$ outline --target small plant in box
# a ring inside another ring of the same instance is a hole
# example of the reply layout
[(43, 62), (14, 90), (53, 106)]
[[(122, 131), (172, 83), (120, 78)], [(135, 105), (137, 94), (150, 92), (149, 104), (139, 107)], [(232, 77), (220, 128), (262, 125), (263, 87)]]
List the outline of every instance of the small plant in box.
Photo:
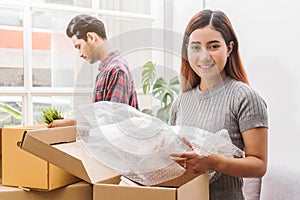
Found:
[(61, 116), (63, 115), (54, 107), (52, 108), (47, 108), (43, 110), (42, 109), (44, 121), (46, 124), (50, 124), (53, 121), (59, 119), (65, 119)]

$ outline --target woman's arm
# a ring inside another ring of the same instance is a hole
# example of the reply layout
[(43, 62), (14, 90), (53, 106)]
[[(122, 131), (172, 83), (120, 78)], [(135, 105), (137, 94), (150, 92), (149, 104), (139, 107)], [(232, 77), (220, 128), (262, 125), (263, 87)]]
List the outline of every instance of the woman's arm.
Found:
[(186, 168), (188, 172), (193, 173), (204, 173), (209, 170), (212, 170), (224, 173), (232, 176), (241, 177), (256, 177), (258, 178), (263, 176), (266, 172), (267, 166), (268, 132), (267, 128), (262, 127), (260, 128), (254, 128), (246, 131), (241, 134), (243, 138), (245, 146), (245, 158), (234, 158), (226, 157), (221, 155), (213, 154), (206, 157), (200, 157), (194, 152), (187, 152), (181, 155), (181, 159), (176, 160), (179, 164), (183, 165), (182, 159), (186, 159)]

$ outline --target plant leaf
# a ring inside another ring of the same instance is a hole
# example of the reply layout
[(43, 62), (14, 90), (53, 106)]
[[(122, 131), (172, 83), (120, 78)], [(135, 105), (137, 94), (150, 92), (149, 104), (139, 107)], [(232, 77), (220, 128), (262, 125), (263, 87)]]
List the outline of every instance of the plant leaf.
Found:
[(163, 121), (163, 122), (167, 123), (168, 121), (167, 122), (168, 115), (167, 110), (163, 107), (161, 108), (157, 111), (157, 117)]
[(47, 108), (43, 110), (42, 109), (44, 120), (45, 123), (49, 124), (53, 121), (59, 119), (63, 119), (63, 118), (60, 112), (58, 112), (58, 110), (55, 107), (51, 108)]
[(179, 88), (178, 87), (180, 83), (178, 76), (173, 77), (170, 81), (169, 84), (170, 89), (177, 94), (179, 94)]
[(163, 77), (161, 77), (155, 81), (153, 88), (153, 96), (159, 100), (164, 104), (164, 106), (168, 104), (168, 97), (169, 97), (171, 102), (173, 102), (174, 98), (173, 92), (172, 91), (169, 87), (169, 85), (165, 80)]
[(154, 81), (156, 72), (155, 67), (152, 61), (147, 61), (143, 66), (142, 77), (143, 93), (145, 94), (149, 92)]
[(153, 116), (153, 110), (149, 109), (143, 109), (142, 112), (149, 115)]
[(0, 119), (1, 122), (6, 120), (12, 116), (8, 114), (9, 115), (7, 115), (4, 117)]
[(171, 102), (170, 104), (169, 104), (164, 107), (160, 108), (157, 112), (157, 117), (166, 123), (170, 122), (169, 121), (169, 117), (170, 117), (169, 115), (172, 104)]
[(0, 110), (1, 110), (12, 116), (17, 119), (22, 119), (22, 112), (21, 112), (7, 104), (0, 103)]

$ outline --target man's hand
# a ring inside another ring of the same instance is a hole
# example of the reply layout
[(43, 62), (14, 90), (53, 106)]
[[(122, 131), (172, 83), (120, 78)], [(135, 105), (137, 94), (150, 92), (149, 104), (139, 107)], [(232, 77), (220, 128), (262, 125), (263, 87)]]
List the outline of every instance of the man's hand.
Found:
[(55, 120), (48, 125), (48, 128), (60, 127), (65, 126), (72, 126), (76, 124), (75, 120), (73, 119), (63, 119), (59, 120)]

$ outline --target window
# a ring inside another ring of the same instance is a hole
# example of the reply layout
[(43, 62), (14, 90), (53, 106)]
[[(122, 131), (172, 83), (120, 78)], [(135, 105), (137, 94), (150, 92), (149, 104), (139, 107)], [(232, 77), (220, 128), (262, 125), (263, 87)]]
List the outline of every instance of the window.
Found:
[(73, 87), (74, 79), (74, 70), (79, 63), (78, 57), (72, 46), (71, 42), (65, 33), (66, 26), (72, 17), (71, 13), (60, 13), (56, 11), (39, 11), (36, 7), (31, 11), (32, 21), (32, 87)]
[(19, 86), (23, 86), (24, 77), (23, 60), (23, 30), (21, 16), (21, 9), (12, 9), (0, 8), (0, 35), (1, 39), (0, 46), (0, 87), (7, 86), (12, 87)]
[(92, 0), (31, 0), (32, 4), (42, 3), (49, 4), (65, 5), (72, 6), (82, 7), (91, 8), (92, 6)]
[[(144, 0), (50, 0), (13, 0), (0, 2), (0, 36), (2, 40), (0, 46), (0, 127), (16, 125), (30, 125), (40, 123), (42, 119), (42, 112), (44, 108), (55, 106), (66, 117), (74, 117), (74, 104), (81, 102), (91, 102), (95, 77), (97, 73), (97, 66), (88, 64), (79, 58), (78, 54), (65, 34), (65, 29), (71, 18), (78, 14), (84, 13), (98, 16), (105, 24), (108, 37), (113, 42), (115, 47), (120, 49), (132, 69), (142, 65), (147, 61), (153, 59), (153, 52), (148, 49), (136, 51), (130, 49), (126, 52), (127, 42), (114, 40), (129, 32), (137, 29), (157, 27), (162, 24), (162, 13), (157, 11), (153, 12), (152, 7), (162, 7), (163, 1), (157, 0), (150, 1)], [(138, 84), (140, 74), (136, 74), (134, 78)]]
[(144, 14), (150, 15), (151, 13), (151, 1), (147, 0), (104, 0), (100, 0), (99, 9), (113, 10), (116, 11), (122, 11), (131, 13)]
[(13, 124), (20, 124), (22, 121), (22, 97), (20, 96), (0, 96), (0, 127), (9, 126), (10, 126)]

